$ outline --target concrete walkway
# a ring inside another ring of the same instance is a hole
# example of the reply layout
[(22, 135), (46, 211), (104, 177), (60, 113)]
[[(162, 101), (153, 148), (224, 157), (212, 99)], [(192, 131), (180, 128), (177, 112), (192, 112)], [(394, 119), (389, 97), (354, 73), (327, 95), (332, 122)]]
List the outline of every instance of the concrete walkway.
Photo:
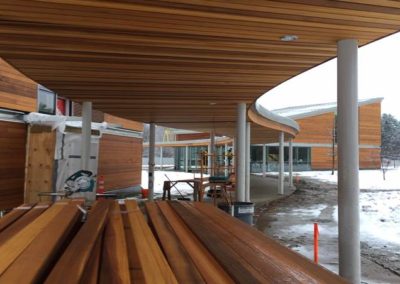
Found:
[(258, 207), (270, 202), (277, 200), (292, 193), (295, 188), (289, 189), (288, 182), (285, 182), (285, 186), (284, 195), (278, 194), (278, 177), (269, 177), (271, 176), (264, 177), (256, 175), (251, 175), (250, 184), (250, 195), (251, 201), (255, 203), (256, 207)]

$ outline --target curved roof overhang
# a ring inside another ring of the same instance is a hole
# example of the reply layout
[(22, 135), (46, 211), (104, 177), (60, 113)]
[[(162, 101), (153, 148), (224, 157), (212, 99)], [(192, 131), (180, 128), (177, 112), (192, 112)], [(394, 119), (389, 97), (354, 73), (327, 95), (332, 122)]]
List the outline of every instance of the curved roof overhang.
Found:
[(251, 128), (252, 136), (252, 143), (262, 143), (273, 142), (277, 141), (279, 136), (280, 132), (286, 133), (285, 138), (292, 138), (296, 136), (300, 129), (296, 121), (286, 117), (278, 115), (273, 112), (268, 110), (256, 101), (250, 108), (248, 111), (248, 116), (250, 120), (256, 124)]
[[(154, 122), (161, 125), (201, 131), (213, 129), (230, 136), (235, 132), (236, 102), (246, 102), (250, 107), (249, 116), (258, 125), (269, 127), (268, 133), (260, 126), (253, 126), (252, 139), (269, 139), (282, 130), (295, 136), (295, 128), (264, 117), (265, 112), (256, 112), (253, 103), (263, 94), (286, 80), (336, 56), (336, 41), (346, 38), (355, 38), (363, 45), (398, 31), (400, 27), (400, 4), (390, 1), (371, 0), (366, 2), (357, 0), (329, 1), (316, 0), (312, 1), (287, 0), (283, 1), (235, 1), (231, 0), (211, 1), (187, 0), (143, 1), (35, 0), (1, 0), (0, 5), (0, 55), (24, 74), (61, 95), (77, 101), (92, 101), (95, 108), (110, 114), (143, 122)], [(298, 41), (284, 42), (279, 39), (286, 34), (298, 35)]]

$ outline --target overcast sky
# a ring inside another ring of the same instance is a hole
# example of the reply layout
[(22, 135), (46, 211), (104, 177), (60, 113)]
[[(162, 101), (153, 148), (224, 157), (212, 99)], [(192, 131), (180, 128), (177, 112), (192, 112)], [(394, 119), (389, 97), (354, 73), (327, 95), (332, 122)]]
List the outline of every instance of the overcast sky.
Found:
[[(384, 98), (382, 105), (382, 113), (390, 113), (400, 120), (400, 32), (360, 48), (359, 53), (359, 99), (382, 97)], [(267, 93), (259, 100), (266, 108), (271, 110), (291, 106), (332, 102), (336, 102), (336, 58), (308, 71), (286, 82)]]

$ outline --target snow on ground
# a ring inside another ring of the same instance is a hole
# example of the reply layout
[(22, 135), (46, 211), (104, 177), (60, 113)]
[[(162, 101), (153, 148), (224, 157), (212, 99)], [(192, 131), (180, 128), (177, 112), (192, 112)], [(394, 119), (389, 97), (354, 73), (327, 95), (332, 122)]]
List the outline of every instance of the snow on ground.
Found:
[[(400, 168), (395, 168), (386, 170), (386, 177), (384, 181), (383, 176), (382, 170), (359, 170), (359, 184), (361, 189), (374, 189), (387, 190), (400, 189)], [(294, 173), (294, 176), (298, 175), (299, 176), (312, 178), (327, 182), (333, 183), (337, 183), (337, 170), (332, 176), (331, 171), (308, 171), (306, 172), (298, 172)]]
[[(379, 189), (380, 190), (400, 190), (400, 168), (391, 168), (386, 170), (385, 181), (383, 178), (383, 174), (382, 170), (359, 170), (359, 183), (360, 189), (373, 190)], [(296, 180), (296, 176), (309, 178), (316, 179), (320, 181), (327, 182), (334, 184), (338, 183), (337, 182), (337, 171), (334, 172), (333, 176), (330, 171), (303, 171), (299, 172), (294, 172), (293, 175)], [(268, 175), (278, 175), (278, 172), (267, 172)], [(263, 175), (261, 174), (255, 174), (258, 175)]]
[[(360, 188), (368, 191), (360, 192), (360, 226), (361, 240), (367, 240), (370, 242), (380, 242), (385, 241), (400, 245), (400, 168), (387, 169), (385, 180), (383, 178), (382, 170), (360, 170), (359, 175)], [(297, 175), (335, 184), (337, 183), (337, 171), (333, 176), (329, 170), (328, 171), (298, 172), (294, 174)], [(337, 223), (337, 206), (335, 206), (334, 218)]]
[[(200, 176), (199, 174), (189, 173), (184, 172), (162, 171), (155, 171), (155, 177), (154, 192), (157, 194), (163, 194), (163, 185), (165, 180), (166, 182), (169, 178), (172, 181), (188, 179), (193, 179), (194, 177), (199, 178)], [(179, 191), (183, 196), (193, 194), (193, 188), (189, 185), (185, 183), (178, 183), (174, 189), (174, 186), (171, 190), (171, 195), (179, 195)], [(148, 171), (143, 170), (142, 173), (142, 184), (143, 189), (148, 187)], [(204, 175), (205, 178), (208, 175)]]

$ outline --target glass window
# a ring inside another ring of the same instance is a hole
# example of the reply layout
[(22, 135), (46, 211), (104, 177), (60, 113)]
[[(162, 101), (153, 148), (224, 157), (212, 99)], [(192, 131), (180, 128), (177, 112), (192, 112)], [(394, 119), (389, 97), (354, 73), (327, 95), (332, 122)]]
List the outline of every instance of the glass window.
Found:
[(56, 112), (56, 94), (48, 89), (44, 87), (39, 85), (38, 92), (38, 112), (40, 113), (51, 114), (55, 114)]
[(308, 147), (298, 147), (297, 149), (297, 153), (296, 157), (297, 159), (296, 163), (301, 164), (307, 164), (311, 162), (309, 152), (310, 154), (310, 148)]
[(250, 153), (251, 162), (262, 162), (262, 146), (251, 146)]

